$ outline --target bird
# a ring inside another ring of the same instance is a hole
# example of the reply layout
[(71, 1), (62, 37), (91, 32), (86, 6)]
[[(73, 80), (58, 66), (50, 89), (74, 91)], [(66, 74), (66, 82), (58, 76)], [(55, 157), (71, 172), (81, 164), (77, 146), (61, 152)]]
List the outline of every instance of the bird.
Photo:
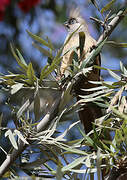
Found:
[[(68, 33), (65, 39), (64, 44), (63, 53), (62, 51), (63, 56), (60, 67), (60, 75), (61, 77), (65, 74), (69, 72), (70, 66), (72, 63), (73, 58), (74, 54), (74, 50), (71, 50), (67, 53), (66, 53), (68, 49), (70, 49), (75, 46), (78, 47), (79, 45), (79, 33), (82, 32), (85, 34), (85, 41), (82, 54), (83, 54), (82, 58), (81, 58), (79, 48), (77, 54), (78, 54), (79, 66), (81, 65), (83, 59), (85, 62), (85, 60), (89, 55), (93, 47), (96, 47), (97, 42), (90, 34), (86, 20), (81, 16), (80, 9), (78, 8), (72, 8), (69, 14), (69, 18), (68, 19), (64, 24), (68, 32)], [(101, 112), (100, 107), (99, 107), (94, 103), (86, 103), (78, 112), (80, 120), (84, 127), (86, 133), (89, 133), (92, 129), (92, 123), (95, 119), (100, 117), (101, 116)], [(93, 88), (99, 86), (96, 84), (91, 83), (88, 81), (100, 81), (100, 70), (96, 68), (97, 69), (93, 68), (92, 71), (89, 72), (87, 76), (82, 75), (79, 82), (75, 85), (74, 90), (76, 94), (77, 100), (78, 101), (82, 98), (78, 95), (87, 95), (91, 93), (88, 91), (86, 92), (81, 89), (86, 89)], [(101, 59), (100, 54), (98, 54), (95, 59), (94, 64), (95, 65), (101, 66)], [(66, 43), (69, 37), (72, 33), (74, 33), (73, 34), (68, 43)]]

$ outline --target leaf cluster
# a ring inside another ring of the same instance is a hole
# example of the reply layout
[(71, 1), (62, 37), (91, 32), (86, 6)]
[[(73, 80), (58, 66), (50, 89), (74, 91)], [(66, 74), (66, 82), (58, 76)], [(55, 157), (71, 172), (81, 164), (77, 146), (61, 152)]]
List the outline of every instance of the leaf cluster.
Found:
[[(23, 142), (26, 147), (26, 151), (20, 154), (20, 162), (16, 162), (13, 166), (12, 170), (9, 170), (8, 173), (11, 178), (18, 177), (18, 176), (14, 170), (17, 167), (31, 177), (49, 178), (66, 179), (78, 179), (80, 174), (84, 174), (84, 178), (89, 178), (93, 179), (94, 173), (97, 173), (99, 179), (101, 179), (101, 171), (104, 171), (107, 175), (112, 167), (119, 167), (121, 161), (125, 163), (127, 152), (127, 104), (126, 100), (127, 82), (127, 70), (121, 61), (119, 75), (117, 71), (93, 65), (95, 58), (100, 52), (108, 39), (106, 39), (99, 44), (82, 63), (80, 67), (79, 66), (77, 56), (74, 57), (72, 67), (69, 74), (62, 79), (58, 79), (55, 77), (55, 73), (59, 72), (59, 65), (62, 57), (72, 49), (68, 49), (63, 55), (62, 53), (65, 43), (56, 53), (52, 43), (48, 38), (46, 41), (38, 36), (28, 31), (29, 36), (35, 41), (32, 45), (47, 57), (47, 64), (42, 69), (38, 78), (31, 62), (28, 65), (18, 49), (16, 49), (11, 45), (12, 53), (18, 63), (19, 69), (19, 74), (15, 74), (11, 72), (7, 75), (1, 75), (0, 82), (4, 90), (9, 90), (12, 101), (8, 102), (14, 114), (14, 119), (15, 129), (9, 129), (1, 126), (1, 131), (5, 131), (5, 137), (8, 137), (14, 149), (19, 150), (19, 142)], [(72, 123), (68, 128), (61, 132), (59, 130), (59, 124), (63, 121), (67, 121), (71, 119), (76, 115), (76, 111), (80, 110), (84, 104), (89, 103), (87, 102), (95, 103), (104, 111), (104, 115), (93, 122), (93, 130), (87, 134), (79, 127), (79, 121)], [(82, 89), (92, 93), (89, 95), (80, 96), (82, 99), (77, 102), (74, 101), (75, 95), (73, 92), (73, 88), (77, 80), (81, 74), (86, 76), (94, 68), (108, 71), (109, 73), (116, 81), (114, 82), (98, 81), (100, 82), (90, 81), (90, 83), (101, 85), (90, 89)], [(76, 127), (81, 138), (77, 138), (76, 140), (68, 140), (67, 135), (71, 129)], [(82, 54), (82, 50), (85, 42), (85, 34), (79, 34), (80, 53)], [(116, 1), (112, 1), (102, 9), (101, 13), (107, 10)], [(14, 107), (13, 103), (13, 96), (17, 97), (16, 105)], [(75, 32), (70, 35), (70, 36), (66, 42), (67, 44)], [(31, 158), (36, 155), (37, 158), (31, 162)], [(77, 47), (72, 47), (76, 54), (77, 52)], [(0, 123), (2, 122), (3, 118), (1, 115), (0, 119)], [(2, 150), (7, 154), (1, 146)], [(5, 174), (6, 177), (9, 176)]]

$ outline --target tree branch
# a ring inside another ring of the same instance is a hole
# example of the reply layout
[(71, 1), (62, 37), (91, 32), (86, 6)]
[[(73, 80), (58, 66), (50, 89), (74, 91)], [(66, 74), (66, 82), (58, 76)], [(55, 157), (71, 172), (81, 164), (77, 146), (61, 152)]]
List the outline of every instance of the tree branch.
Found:
[[(2, 176), (7, 170), (10, 166), (20, 155), (26, 148), (29, 145), (26, 145), (23, 141), (19, 140), (18, 146), (18, 150), (14, 149), (10, 155), (7, 155), (6, 159), (0, 167), (0, 177), (2, 177)], [(49, 113), (48, 112), (45, 116), (40, 122), (37, 126), (37, 132), (39, 132), (45, 130), (51, 122), (56, 116), (58, 109), (58, 108), (60, 101), (61, 98), (59, 98), (61, 97), (57, 98), (53, 105), (52, 106), (52, 107)]]
[[(14, 149), (11, 154), (7, 156), (5, 161), (3, 163), (0, 168), (0, 177), (5, 173), (12, 163), (14, 163), (14, 162), (25, 149), (28, 146), (25, 144), (20, 140), (18, 146), (18, 150), (16, 150)], [(98, 44), (102, 41), (107, 37), (109, 37), (112, 32), (115, 28), (120, 22), (124, 17), (126, 14), (127, 9), (123, 9), (125, 10), (120, 10), (116, 16), (109, 24), (107, 27), (107, 28), (102, 34), (98, 40)], [(37, 132), (39, 132), (45, 129), (46, 129), (47, 126), (53, 119), (57, 114), (58, 112), (58, 107), (60, 102), (60, 98), (58, 98), (55, 102), (51, 109), (51, 111), (45, 115), (45, 116), (40, 122), (37, 126)]]

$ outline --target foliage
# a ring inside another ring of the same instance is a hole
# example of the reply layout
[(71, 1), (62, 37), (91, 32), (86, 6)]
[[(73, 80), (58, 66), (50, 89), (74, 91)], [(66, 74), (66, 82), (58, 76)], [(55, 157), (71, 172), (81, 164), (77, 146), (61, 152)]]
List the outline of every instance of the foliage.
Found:
[[(18, 175), (15, 170), (17, 168), (25, 172), (25, 173), (33, 178), (38, 177), (47, 178), (45, 177), (60, 179), (78, 179), (80, 174), (84, 174), (84, 179), (89, 177), (93, 180), (93, 176), (96, 172), (99, 180), (101, 177), (101, 170), (106, 175), (109, 173), (111, 168), (121, 166), (122, 162), (126, 162), (127, 146), (127, 104), (126, 100), (127, 80), (127, 70), (121, 61), (120, 64), (120, 71), (114, 71), (102, 67), (94, 66), (96, 68), (108, 71), (110, 75), (117, 81), (113, 82), (105, 82), (107, 81), (92, 82), (90, 83), (100, 84), (99, 87), (88, 89), (84, 89), (84, 91), (92, 91), (90, 95), (81, 96), (81, 100), (77, 102), (73, 101), (75, 95), (73, 92), (73, 88), (76, 82), (77, 77), (81, 74), (87, 75), (93, 68), (91, 62), (93, 62), (95, 57), (102, 49), (105, 44), (107, 39), (103, 40), (90, 54), (88, 58), (83, 62), (80, 69), (77, 64), (77, 59), (74, 59), (69, 76), (59, 80), (55, 77), (55, 73), (59, 71), (59, 64), (64, 54), (61, 55), (64, 45), (56, 52), (50, 40), (46, 41), (38, 36), (28, 31), (27, 31), (31, 38), (36, 42), (32, 44), (42, 53), (47, 56), (47, 64), (41, 69), (40, 76), (37, 76), (32, 63), (27, 64), (18, 49), (15, 49), (11, 44), (11, 51), (18, 64), (19, 73), (18, 74), (10, 72), (8, 75), (1, 75), (0, 82), (4, 90), (8, 91), (10, 94), (10, 100), (8, 103), (14, 115), (13, 121), (15, 125), (15, 129), (9, 129), (1, 126), (1, 131), (5, 131), (5, 137), (8, 137), (14, 149), (19, 150), (19, 143), (22, 142), (26, 145), (26, 150), (20, 154), (20, 160), (14, 164), (4, 177), (18, 178)], [(73, 113), (79, 110), (86, 102), (92, 102), (99, 105), (104, 110), (104, 115), (100, 118), (96, 119), (93, 125), (93, 130), (87, 134), (80, 128), (78, 120), (70, 125), (64, 132), (59, 132), (59, 124), (63, 121), (67, 122), (70, 118), (73, 119)], [(70, 141), (67, 140), (67, 134), (76, 126), (82, 138)], [(113, 1), (101, 9), (101, 13), (105, 12), (113, 2)], [(33, 155), (37, 155), (37, 159), (31, 161)], [(13, 102), (13, 96), (17, 97), (16, 102)], [(0, 123), (4, 120), (1, 115), (0, 119)], [(68, 39), (67, 44), (72, 36), (72, 35)], [(76, 51), (76, 47), (72, 48), (77, 52)]]

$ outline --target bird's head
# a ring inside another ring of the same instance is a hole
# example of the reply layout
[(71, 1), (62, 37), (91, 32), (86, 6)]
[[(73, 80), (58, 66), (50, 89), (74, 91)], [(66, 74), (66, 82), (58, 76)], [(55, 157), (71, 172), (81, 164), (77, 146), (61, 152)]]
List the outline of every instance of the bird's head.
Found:
[(80, 31), (87, 32), (88, 32), (88, 27), (85, 20), (83, 19), (80, 13), (80, 12), (79, 8), (75, 8), (77, 9), (73, 9), (70, 11), (69, 18), (64, 24), (68, 31), (71, 33), (77, 30), (77, 32), (82, 32)]

